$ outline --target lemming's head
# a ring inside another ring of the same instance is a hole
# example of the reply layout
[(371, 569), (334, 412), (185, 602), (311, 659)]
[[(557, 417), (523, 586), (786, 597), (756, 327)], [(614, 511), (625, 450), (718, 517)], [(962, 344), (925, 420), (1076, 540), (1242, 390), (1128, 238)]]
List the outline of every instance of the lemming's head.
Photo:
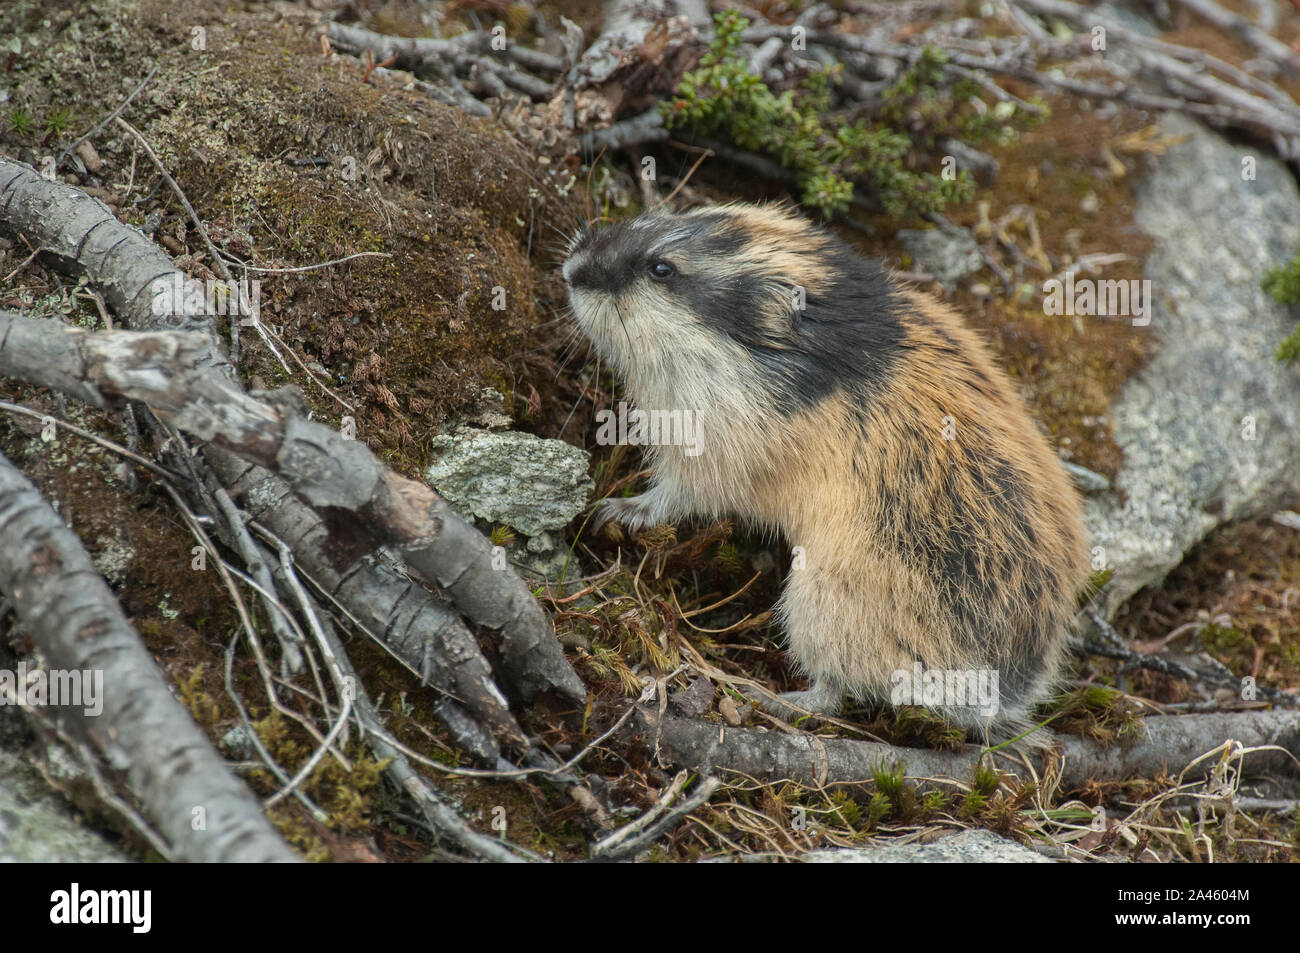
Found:
[(756, 391), (752, 399), (774, 401), (774, 409), (792, 411), (812, 405), (834, 390), (864, 382), (878, 383), (896, 356), (902, 338), (895, 297), (881, 266), (861, 259), (829, 231), (819, 228), (785, 207), (735, 204), (679, 214), (654, 213), (598, 230), (586, 229), (573, 240), (563, 270), (576, 319), (602, 356), (620, 372), (634, 391), (652, 381), (657, 393), (673, 389), (675, 376), (716, 374), (740, 381)]

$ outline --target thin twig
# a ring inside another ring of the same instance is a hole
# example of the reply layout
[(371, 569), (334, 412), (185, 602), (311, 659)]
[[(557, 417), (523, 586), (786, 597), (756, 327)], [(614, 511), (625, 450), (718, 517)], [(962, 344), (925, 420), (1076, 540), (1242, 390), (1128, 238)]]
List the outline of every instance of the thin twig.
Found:
[[(657, 804), (646, 814), (593, 845), (591, 851), (591, 858), (608, 861), (632, 856), (649, 847), (682, 818), (706, 803), (721, 785), (721, 780), (715, 777), (706, 777), (702, 779), (694, 792), (670, 810), (667, 806), (677, 797), (685, 783), (687, 772), (682, 770)], [(655, 823), (647, 825), (647, 820), (660, 814), (664, 815)]]
[(168, 171), (144, 136), (129, 123), (119, 117), (114, 117), (114, 121), (127, 132), (134, 137), (146, 154), (153, 162), (165, 181), (184, 207), (201, 238), (215, 266), (227, 282), (233, 283), (234, 279), (226, 266), (225, 262), (212, 243), (202, 222), (183, 191)]
[(393, 258), (392, 254), (383, 252), (359, 252), (345, 257), (305, 266), (286, 268), (273, 268), (256, 266), (239, 263), (239, 267), (249, 271), (256, 271), (262, 273), (290, 274), (316, 270), (347, 262), (356, 259), (366, 257), (372, 257)]
[(80, 144), (92, 137), (117, 118), (151, 80), (160, 67), (155, 66), (128, 97), (107, 117), (90, 131), (72, 143), (59, 157), (55, 165), (56, 170)]

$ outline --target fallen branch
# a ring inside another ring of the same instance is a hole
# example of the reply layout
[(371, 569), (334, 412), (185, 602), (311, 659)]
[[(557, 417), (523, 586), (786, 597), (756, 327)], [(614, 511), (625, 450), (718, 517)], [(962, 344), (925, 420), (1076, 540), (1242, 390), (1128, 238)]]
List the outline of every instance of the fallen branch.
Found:
[(492, 78), (486, 95), (501, 95), (506, 85), (537, 99), (546, 99), (554, 93), (555, 83), (530, 74), (527, 70), (546, 71), (557, 77), (563, 68), (563, 62), (557, 57), (511, 43), (499, 53), (491, 48), (491, 35), (480, 31), (462, 34), (452, 38), (409, 38), (384, 35), (358, 26), (329, 22), (326, 36), (343, 52), (357, 54), (369, 51), (374, 61), (413, 73), (431, 71), (444, 79), (453, 74), (475, 78)]
[(520, 578), (504, 567), (496, 568), (491, 544), (428, 486), (388, 471), (365, 446), (295, 414), (291, 408), (266, 404), (242, 392), (207, 335), (190, 332), (77, 332), (50, 321), (37, 321), (0, 311), (0, 340), (5, 340), (2, 374), (49, 387), (72, 376), (95, 392), (91, 402), (104, 407), (111, 396), (141, 401), (164, 421), (279, 475), (310, 507), (330, 515), (332, 524), (363, 553), (389, 545), (426, 583), (449, 595), (459, 610), (479, 624), (500, 632), (501, 666), (529, 697), (554, 689), (574, 701), (585, 699), (585, 688), (570, 667), (540, 606)]
[[(1289, 161), (1300, 161), (1300, 109), (1289, 96), (1209, 54), (1158, 41), (1099, 17), (1094, 11), (1063, 0), (1015, 0), (1016, 4), (1038, 14), (1062, 19), (1083, 30), (1102, 25), (1110, 36), (1125, 43), (1128, 51), (1136, 57), (1145, 71), (1177, 90), (1190, 89), (1198, 92), (1209, 102), (1198, 104), (1194, 101), (1176, 100), (1183, 111), (1192, 112), (1194, 106), (1210, 106), (1254, 132), (1266, 131), (1272, 134), (1283, 158)], [(1262, 87), (1269, 98), (1265, 99), (1212, 75), (1211, 69), (1258, 90)], [(1139, 94), (1131, 93), (1122, 98), (1135, 102)], [(1193, 62), (1181, 61), (1184, 56)]]
[(156, 829), (168, 841), (173, 859), (201, 862), (236, 861), (244, 862), (291, 861), (298, 859), (266, 819), (260, 803), (232, 773), (177, 699), (79, 541), (33, 486), (7, 459), (0, 455), (0, 589), (11, 599), (21, 623), (53, 670), (103, 674), (102, 713), (89, 717), (79, 706), (60, 709), (62, 724), (117, 771)]
[(1210, 0), (1173, 0), (1179, 5), (1191, 11), (1221, 29), (1235, 32), (1262, 55), (1278, 66), (1286, 69), (1294, 74), (1300, 73), (1300, 54), (1244, 17), (1227, 10)]
[[(900, 747), (852, 739), (739, 728), (659, 714), (643, 705), (637, 709), (636, 728), (651, 749), (657, 751), (666, 762), (703, 771), (723, 770), (763, 779), (788, 779), (813, 786), (871, 780), (874, 768), (903, 764), (909, 779), (949, 778), (968, 781), (980, 757), (980, 749), (955, 752)], [(1230, 738), (1247, 747), (1275, 746), (1284, 750), (1260, 751), (1251, 756), (1253, 769), (1297, 767), (1296, 753), (1300, 752), (1300, 711), (1265, 711), (1261, 712), (1147, 717), (1143, 723), (1145, 737), (1135, 745), (1105, 747), (1087, 738), (1057, 735), (1061, 759), (1060, 785), (1075, 790), (1092, 781), (1121, 781), (1176, 771)], [(1008, 760), (998, 768), (1014, 774), (1018, 762)]]
[[(1158, 654), (1144, 654), (1132, 649), (1092, 606), (1083, 611), (1101, 637), (1094, 637), (1084, 629), (1079, 648), (1086, 653), (1123, 661), (1125, 669), (1144, 669), (1153, 671), (1194, 684), (1207, 681), (1218, 687), (1230, 689), (1235, 693), (1240, 690), (1242, 679), (1216, 661), (1219, 671), (1201, 672)], [(1295, 694), (1269, 686), (1257, 685), (1256, 692), (1268, 701), (1295, 706), (1300, 700)]]
[(605, 129), (600, 129), (585, 133), (579, 137), (580, 147), (584, 154), (594, 155), (605, 149), (616, 149), (668, 139), (669, 134), (658, 109), (651, 109), (630, 118), (618, 121)]
[[(218, 477), (253, 520), (290, 545), (300, 570), (312, 585), (361, 631), (373, 637), (425, 683), (454, 700), (491, 733), (517, 746), (526, 746), (523, 733), (513, 717), (472, 634), (451, 604), (406, 576), (397, 560), (364, 553), (349, 563), (350, 552), (340, 547), (341, 526), (329, 526), (314, 509), (296, 497), (288, 484), (274, 473), (214, 446), (204, 455)], [(480, 738), (471, 750), (485, 750)]]
[[(66, 270), (85, 273), (123, 320), (137, 328), (175, 328), (203, 333), (212, 346), (193, 355), (206, 363), (191, 372), (215, 371), (205, 386), (222, 393), (239, 394), (233, 370), (220, 355), (219, 344), (210, 318), (197, 313), (153, 313), (153, 280), (172, 281), (181, 277), (165, 254), (138, 232), (120, 224), (103, 203), (65, 184), (44, 180), (28, 166), (0, 158), (0, 227), (37, 236)], [(540, 691), (555, 691), (576, 701), (586, 696), (584, 688), (563, 657), (551, 629), (526, 586), (509, 571), (490, 575), (480, 570), (467, 575), (461, 553), (453, 553), (447, 577), (455, 579), (453, 597), (475, 603), (470, 617), (491, 628), (489, 619), (502, 623), (501, 650), (504, 671), (518, 699), (529, 702)], [(430, 620), (427, 614), (399, 615), (419, 603), (405, 595), (411, 587), (392, 574), (381, 576), (366, 567), (379, 556), (359, 543), (372, 534), (352, 535), (349, 525), (325, 524), (319, 516), (275, 530), (295, 548), (296, 561), (315, 576), (326, 563), (341, 582), (360, 574), (362, 585), (350, 587), (364, 602), (344, 604), (357, 617), (369, 616), (375, 599), (395, 613), (370, 628), (377, 633), (402, 632), (414, 639), (420, 632), (412, 623)], [(250, 470), (209, 447), (204, 456), (216, 469), (240, 468), (246, 491), (254, 487), (274, 494), (277, 500), (293, 499), (289, 487), (267, 469)], [(492, 594), (474, 594), (475, 584), (494, 584), (513, 589), (511, 607), (491, 607)], [(450, 520), (479, 540), (479, 553), (487, 542), (448, 510)], [(489, 678), (480, 699), (496, 694), (498, 710), (505, 707)]]
[[(1070, 78), (1038, 69), (1028, 43), (1001, 55), (982, 55), (947, 48), (944, 69), (956, 75), (979, 80), (987, 92), (995, 89), (980, 74), (987, 73), (1014, 77), (1047, 88), (1091, 98), (1121, 100), (1141, 108), (1183, 112), (1213, 121), (1269, 133), (1290, 143), (1300, 135), (1300, 110), (1281, 93), (1266, 100), (1200, 71), (1196, 66), (1211, 66), (1231, 76), (1242, 72), (1204, 53), (1154, 41), (1108, 23), (1105, 27), (1117, 38), (1127, 38), (1131, 51), (1156, 75), (1175, 80), (1197, 89), (1207, 98), (1206, 102), (1146, 93), (1129, 81), (1113, 85)], [(858, 34), (844, 34), (821, 30), (807, 30), (805, 40), (809, 44), (912, 64), (924, 53), (925, 45), (892, 42)], [(1095, 12), (1060, 0), (1017, 0), (1018, 4), (1044, 15), (1056, 16), (1082, 26), (1098, 23)], [(790, 27), (769, 25), (748, 28), (742, 35), (745, 42), (760, 44), (773, 37), (790, 37)], [(1195, 58), (1195, 66), (1168, 54), (1171, 49)], [(1296, 158), (1289, 146), (1283, 157)]]
[(479, 833), (463, 820), (457, 811), (442, 800), (434, 789), (412, 767), (400, 749), (392, 742), (374, 705), (347, 657), (344, 647), (333, 626), (322, 613), (314, 612), (320, 620), (321, 634), (333, 656), (337, 658), (342, 675), (353, 687), (356, 714), (366, 734), (366, 741), (377, 759), (390, 761), (384, 771), (396, 786), (410, 795), (431, 828), (443, 837), (481, 859), (498, 862), (517, 862), (540, 859), (531, 854), (523, 858), (507, 842)]
[(592, 860), (611, 861), (632, 857), (648, 848), (684, 817), (705, 804), (721, 785), (721, 781), (713, 777), (703, 778), (690, 796), (673, 806), (673, 802), (678, 798), (688, 779), (688, 772), (682, 771), (673, 780), (654, 807), (635, 820), (617, 830), (592, 846), (591, 855)]

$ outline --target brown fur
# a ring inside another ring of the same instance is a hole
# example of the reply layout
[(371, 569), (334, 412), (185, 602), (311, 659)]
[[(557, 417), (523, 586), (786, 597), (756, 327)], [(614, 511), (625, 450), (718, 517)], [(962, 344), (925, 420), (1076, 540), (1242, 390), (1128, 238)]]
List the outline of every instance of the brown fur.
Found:
[[(666, 301), (655, 287), (641, 282), (611, 301), (585, 291), (572, 297), (581, 325), (622, 374), (638, 407), (707, 409), (703, 424), (708, 450), (695, 458), (676, 447), (647, 447), (654, 472), (651, 489), (639, 499), (607, 501), (601, 515), (634, 527), (691, 516), (737, 515), (782, 534), (803, 556), (803, 568), (791, 571), (778, 608), (794, 656), (815, 686), (791, 702), (836, 708), (839, 695), (889, 703), (892, 673), (921, 664), (927, 669), (964, 670), (991, 668), (1004, 672), (998, 727), (1020, 728), (1025, 709), (1043, 694), (1057, 671), (1078, 589), (1086, 575), (1086, 548), (1078, 495), (1005, 374), (996, 366), (985, 347), (948, 307), (919, 292), (896, 288), (906, 305), (903, 355), (880, 392), (863, 405), (839, 393), (798, 414), (776, 415), (761, 399), (764, 370), (743, 347)], [(728, 205), (726, 229), (738, 230), (748, 241), (733, 259), (698, 263), (711, 277), (781, 278), (817, 292), (834, 274), (818, 260), (826, 235), (783, 209)], [(772, 346), (779, 347), (790, 310), (775, 291), (772, 306), (751, 317), (770, 326)], [(981, 571), (959, 577), (985, 580), (978, 591), (934, 570), (936, 555)], [(945, 711), (972, 730), (983, 723), (969, 708)], [(943, 439), (945, 418), (955, 427), (955, 439)]]

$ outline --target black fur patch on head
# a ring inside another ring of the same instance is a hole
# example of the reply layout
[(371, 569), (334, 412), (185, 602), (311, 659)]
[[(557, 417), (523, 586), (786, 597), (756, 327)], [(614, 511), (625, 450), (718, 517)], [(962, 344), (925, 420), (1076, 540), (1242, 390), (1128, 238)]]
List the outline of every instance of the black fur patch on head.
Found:
[[(571, 252), (567, 278), (571, 286), (617, 296), (648, 276), (650, 267), (660, 259), (675, 267), (672, 277), (655, 282), (663, 295), (681, 300), (684, 311), (743, 346), (771, 375), (770, 397), (775, 411), (790, 414), (811, 408), (838, 391), (849, 391), (857, 400), (868, 399), (886, 380), (903, 351), (903, 305), (879, 263), (865, 260), (832, 234), (822, 233), (806, 253), (817, 269), (829, 277), (816, 292), (806, 288), (804, 309), (795, 309), (795, 279), (789, 275), (773, 274), (756, 263), (747, 269), (743, 256), (752, 239), (742, 214), (721, 210), (690, 216), (652, 216), (581, 235)], [(800, 255), (797, 238), (781, 251)], [(720, 260), (730, 266), (723, 269), (709, 267)], [(774, 320), (774, 303), (785, 310)], [(735, 272), (720, 279), (717, 271)]]
[[(864, 260), (836, 238), (820, 253), (832, 277), (818, 294), (808, 289), (802, 311), (793, 308), (793, 287), (783, 290), (791, 304), (788, 331), (776, 348), (759, 339), (747, 340), (743, 329), (732, 335), (749, 349), (756, 359), (769, 369), (779, 383), (777, 408), (788, 413), (810, 409), (835, 392), (846, 391), (857, 401), (867, 401), (888, 381), (896, 364), (904, 357), (904, 304), (889, 283), (885, 270), (879, 262)], [(732, 312), (736, 316), (750, 315), (752, 328), (754, 310)]]
[[(693, 263), (737, 255), (745, 245), (744, 235), (726, 227), (731, 217), (721, 213), (688, 216), (643, 216), (631, 222), (614, 224), (599, 230), (585, 230), (578, 238), (569, 254), (570, 260), (577, 260), (576, 266), (568, 270), (566, 277), (571, 287), (593, 290), (613, 295), (623, 293), (635, 282), (646, 278), (649, 266), (659, 260), (665, 260), (679, 269), (678, 279), (688, 276)], [(681, 282), (670, 281), (663, 284), (670, 290)], [(674, 235), (675, 239), (665, 245), (665, 238)]]

